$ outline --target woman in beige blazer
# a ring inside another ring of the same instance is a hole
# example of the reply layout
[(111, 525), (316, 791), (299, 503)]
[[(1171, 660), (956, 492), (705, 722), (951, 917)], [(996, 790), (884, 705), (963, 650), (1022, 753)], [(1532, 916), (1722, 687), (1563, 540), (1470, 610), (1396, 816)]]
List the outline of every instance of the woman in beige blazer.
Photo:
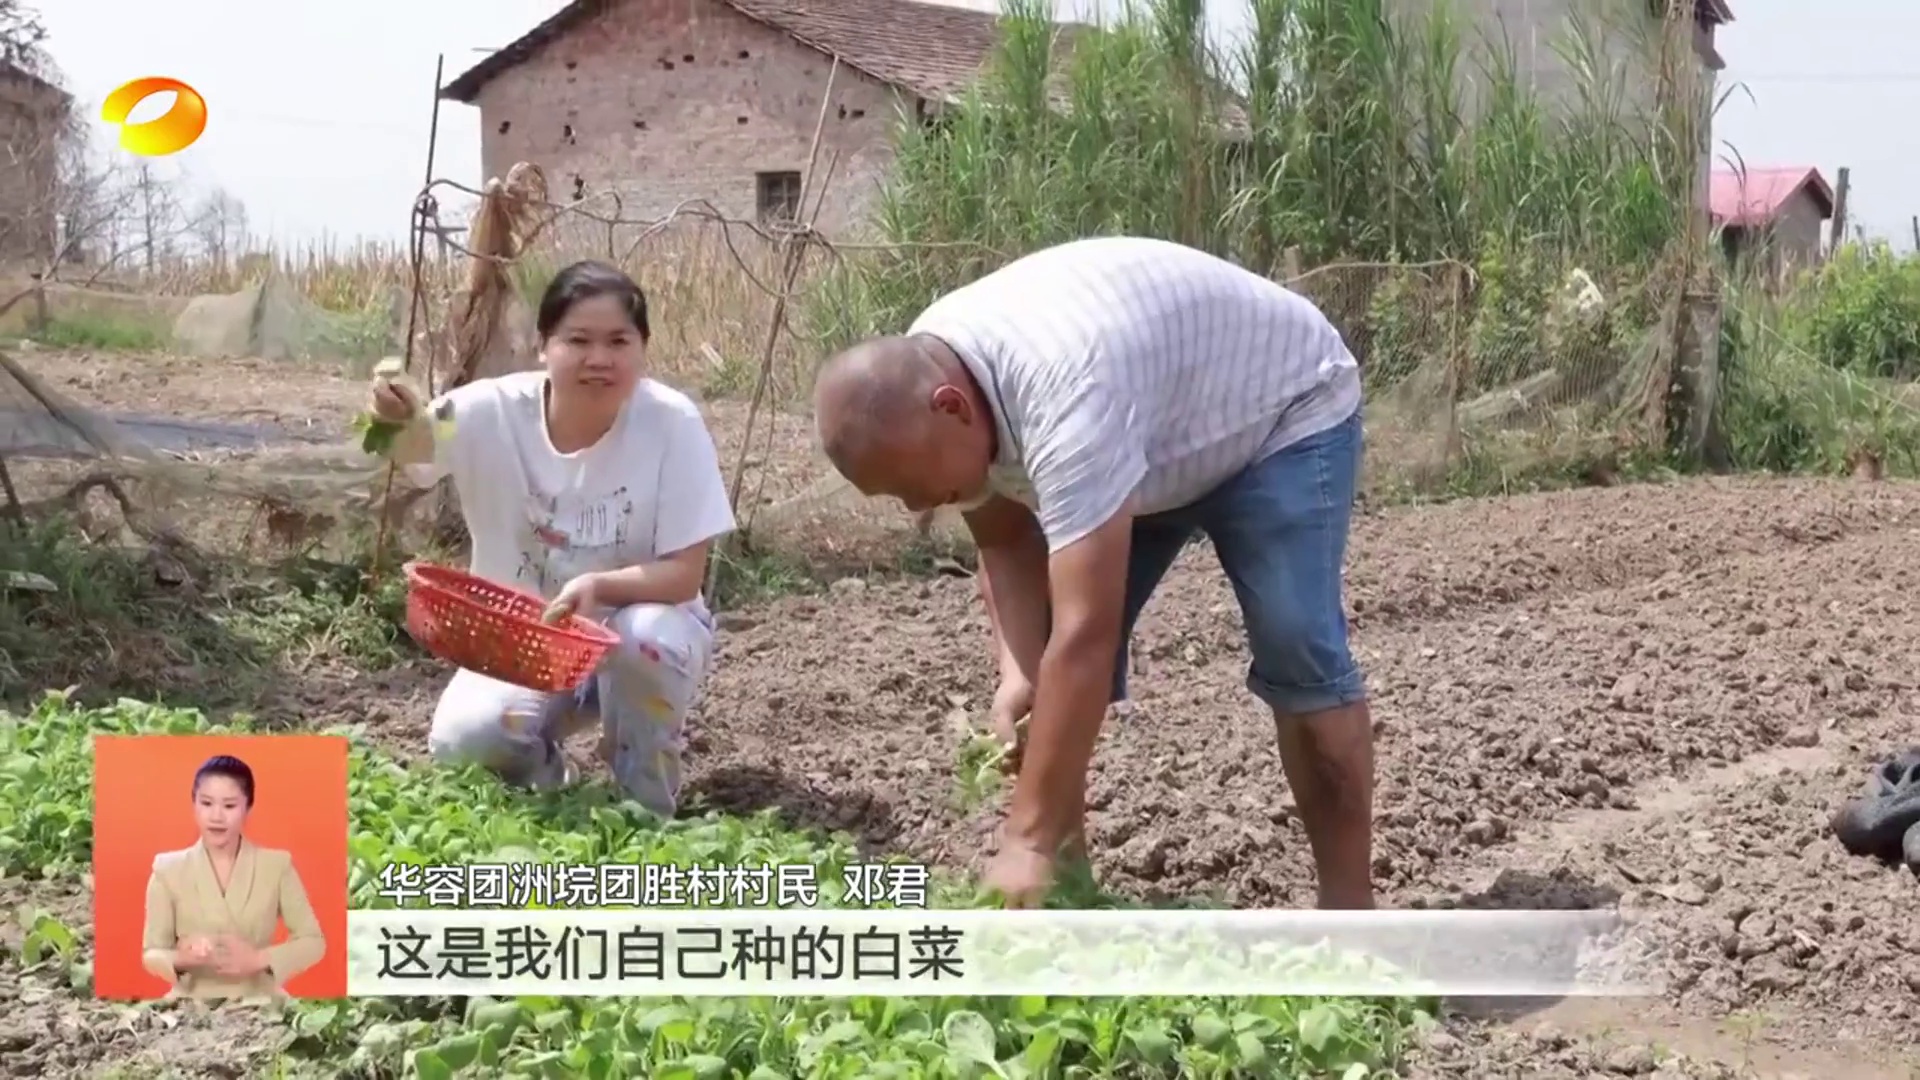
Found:
[[(288, 851), (258, 847), (244, 837), (244, 823), (254, 804), (255, 786), (251, 769), (237, 758), (221, 755), (209, 759), (195, 774), (192, 799), (201, 840), (187, 849), (156, 855), (147, 890), (143, 954), (144, 968), (173, 986), (167, 997), (220, 998), (280, 996), (284, 982), (318, 962), (326, 952), (324, 937)], [(288, 926), (289, 938), (279, 946), (270, 943), (281, 920)]]

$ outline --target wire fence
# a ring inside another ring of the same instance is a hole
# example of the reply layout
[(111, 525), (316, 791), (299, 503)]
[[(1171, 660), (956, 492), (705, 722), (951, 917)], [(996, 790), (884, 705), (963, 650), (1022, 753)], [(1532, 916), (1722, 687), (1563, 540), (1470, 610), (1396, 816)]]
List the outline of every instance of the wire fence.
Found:
[[(866, 500), (838, 479), (816, 449), (804, 407), (814, 369), (831, 346), (821, 313), (842, 295), (831, 283), (875, 256), (998, 264), (1017, 254), (961, 245), (840, 244), (802, 223), (773, 225), (727, 217), (703, 202), (687, 203), (661, 219), (627, 219), (613, 193), (565, 204), (549, 201), (538, 169), (523, 167), (484, 190), (470, 228), (458, 231), (439, 222), (434, 192), (461, 186), (438, 180), (421, 193), (418, 285), (411, 267), (361, 263), (358, 272), (382, 280), (339, 292), (366, 297), (380, 351), (412, 354), (414, 373), (433, 389), (538, 363), (532, 308), (552, 271), (577, 258), (605, 259), (631, 272), (647, 289), (655, 335), (649, 353), (654, 375), (703, 399), (709, 410), (747, 543), (755, 550), (831, 568), (897, 562), (903, 549), (964, 543), (953, 522), (915, 518), (893, 505)], [(1362, 365), (1367, 390), (1369, 498), (1437, 492), (1472, 481), (1568, 468), (1668, 438), (1667, 390), (1687, 358), (1684, 292), (1667, 279), (1608, 282), (1582, 272), (1553, 278), (1521, 266), (1490, 275), (1452, 262), (1420, 265), (1340, 263), (1305, 270), (1284, 283), (1314, 300), (1340, 329)], [(219, 463), (166, 461), (172, 492), (185, 482), (201, 496), (253, 501), (255, 525), (313, 544), (314, 534), (363, 522), (394, 503), (380, 470), (343, 439), (340, 447), (239, 455)], [(318, 308), (318, 277), (255, 283), (249, 303), (230, 305), (230, 317), (258, 327), (261, 307)], [(72, 431), (98, 428), (83, 406), (29, 390), (17, 376), (0, 375), (0, 407), (53, 419), (78, 410)], [(100, 473), (99, 459), (123, 459), (92, 438), (87, 478)], [(329, 341), (303, 343), (299, 355), (323, 356)], [(150, 483), (158, 471), (148, 462), (140, 477)], [(326, 323), (288, 317), (289, 327)], [(136, 502), (167, 506), (158, 493)], [(188, 309), (223, 298), (194, 297)]]

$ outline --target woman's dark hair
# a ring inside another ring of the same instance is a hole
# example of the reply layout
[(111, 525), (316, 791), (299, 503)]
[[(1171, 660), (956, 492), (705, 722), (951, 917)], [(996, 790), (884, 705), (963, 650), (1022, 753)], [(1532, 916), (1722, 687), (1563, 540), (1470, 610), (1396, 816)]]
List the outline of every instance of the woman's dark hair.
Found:
[(203, 780), (210, 776), (220, 776), (231, 780), (239, 786), (249, 807), (253, 805), (255, 794), (255, 778), (252, 770), (245, 762), (235, 757), (226, 755), (214, 755), (201, 765), (195, 775), (193, 789), (196, 794)]
[(601, 296), (611, 296), (618, 300), (644, 343), (649, 342), (650, 334), (646, 297), (639, 285), (620, 269), (601, 261), (587, 260), (574, 263), (560, 270), (547, 286), (537, 311), (537, 329), (542, 342), (551, 337), (564, 317), (579, 302)]

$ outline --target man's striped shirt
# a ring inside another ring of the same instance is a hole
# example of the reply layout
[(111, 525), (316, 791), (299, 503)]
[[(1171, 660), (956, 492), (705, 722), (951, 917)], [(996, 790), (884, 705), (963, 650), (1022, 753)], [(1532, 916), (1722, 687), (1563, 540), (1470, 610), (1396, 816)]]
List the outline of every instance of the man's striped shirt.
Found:
[(995, 415), (1001, 444), (990, 487), (1033, 508), (1055, 552), (1104, 524), (1135, 494), (1140, 515), (1192, 504), (1251, 464), (1348, 418), (1361, 404), (1359, 367), (1336, 329), (1309, 300), (1264, 278), (1198, 250), (1154, 239), (1114, 237), (1078, 241), (1036, 252), (939, 299), (916, 320), (909, 333), (933, 335), (951, 347), (979, 382)]

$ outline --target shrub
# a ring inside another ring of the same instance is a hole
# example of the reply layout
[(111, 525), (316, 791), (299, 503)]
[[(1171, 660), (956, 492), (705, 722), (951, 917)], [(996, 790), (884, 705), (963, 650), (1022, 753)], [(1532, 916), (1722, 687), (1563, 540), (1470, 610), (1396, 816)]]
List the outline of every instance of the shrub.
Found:
[(1920, 377), (1920, 256), (1898, 256), (1883, 242), (1866, 246), (1846, 244), (1804, 282), (1798, 292), (1797, 344), (1832, 366), (1862, 375), (1907, 381)]

